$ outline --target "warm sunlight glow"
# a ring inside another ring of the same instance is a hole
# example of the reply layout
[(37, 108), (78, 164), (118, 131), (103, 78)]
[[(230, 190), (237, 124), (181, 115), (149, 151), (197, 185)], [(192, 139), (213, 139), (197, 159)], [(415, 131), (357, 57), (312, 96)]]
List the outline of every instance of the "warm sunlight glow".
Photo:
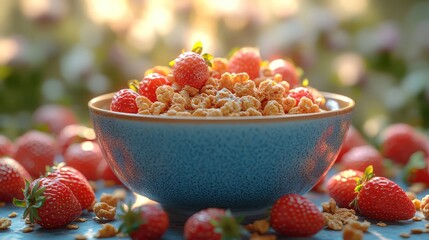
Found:
[(98, 23), (112, 22), (119, 21), (127, 16), (130, 12), (128, 2), (125, 0), (86, 0), (86, 4), (88, 13), (90, 17), (94, 21)]
[(1, 51), (0, 58), (0, 65), (6, 64), (10, 62), (15, 56), (19, 54), (19, 45), (17, 41), (13, 39), (9, 38), (5, 38), (7, 39), (0, 39), (0, 53)]
[(94, 149), (94, 145), (93, 142), (89, 141), (85, 141), (87, 142), (83, 142), (82, 145), (82, 150), (87, 151), (92, 151)]
[(362, 58), (360, 55), (353, 53), (346, 53), (341, 55), (335, 60), (334, 65), (335, 71), (341, 83), (347, 86), (352, 86), (358, 83), (361, 78), (364, 71), (364, 63)]

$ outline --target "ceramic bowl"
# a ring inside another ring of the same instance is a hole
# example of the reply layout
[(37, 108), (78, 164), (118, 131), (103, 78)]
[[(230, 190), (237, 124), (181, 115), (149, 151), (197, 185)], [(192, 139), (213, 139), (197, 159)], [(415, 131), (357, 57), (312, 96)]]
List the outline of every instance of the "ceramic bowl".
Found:
[(115, 173), (123, 183), (133, 191), (160, 203), (167, 207), (193, 210), (211, 207), (220, 207), (234, 209), (259, 209), (269, 206), (282, 195), (289, 193), (303, 194), (310, 190), (334, 163), (346, 131), (350, 125), (354, 101), (347, 97), (331, 93), (322, 93), (326, 99), (327, 110), (319, 113), (276, 116), (250, 117), (191, 117), (153, 116), (113, 112), (108, 109), (114, 92), (91, 99), (89, 105), (93, 126), (104, 155)]

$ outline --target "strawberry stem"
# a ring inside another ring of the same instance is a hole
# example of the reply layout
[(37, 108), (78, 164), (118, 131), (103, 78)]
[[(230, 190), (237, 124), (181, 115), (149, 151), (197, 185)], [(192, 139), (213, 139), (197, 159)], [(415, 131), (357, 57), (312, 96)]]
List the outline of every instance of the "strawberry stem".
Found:
[(123, 232), (124, 233), (129, 234), (133, 232), (138, 229), (141, 225), (145, 223), (144, 219), (142, 219), (142, 210), (139, 208), (132, 210), (132, 204), (130, 201), (127, 205), (127, 209), (125, 209), (124, 205), (120, 205), (121, 214), (119, 214), (119, 218), (123, 221), (119, 228), (119, 232)]
[(138, 93), (139, 85), (139, 81), (135, 79), (131, 80), (129, 80), (128, 83), (128, 87), (132, 90)]
[(240, 224), (239, 224), (243, 218), (239, 219), (234, 217), (229, 209), (225, 211), (225, 215), (220, 218), (219, 220), (212, 220), (211, 223), (215, 228), (215, 232), (220, 233), (222, 236), (222, 240), (232, 240), (241, 239), (242, 228)]
[[(375, 177), (375, 174), (373, 172), (373, 167), (374, 166), (370, 165), (365, 169), (364, 173), (362, 177), (357, 179), (357, 185), (355, 188), (355, 192), (359, 193), (364, 185), (374, 177)], [(357, 210), (358, 206), (357, 202), (358, 194), (355, 199), (348, 205), (353, 206), (354, 206)]]

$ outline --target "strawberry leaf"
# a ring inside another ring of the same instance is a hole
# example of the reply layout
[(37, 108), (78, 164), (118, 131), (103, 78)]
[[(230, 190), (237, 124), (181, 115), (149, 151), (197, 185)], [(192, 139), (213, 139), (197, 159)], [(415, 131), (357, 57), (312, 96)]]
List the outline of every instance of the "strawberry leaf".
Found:
[(209, 67), (212, 67), (212, 63), (211, 60), (213, 59), (213, 55), (212, 55), (208, 53), (204, 53), (203, 55), (202, 53), (202, 56), (206, 63)]
[(426, 163), (424, 155), (424, 153), (419, 151), (420, 152), (417, 152), (412, 155), (411, 156), (406, 166), (404, 167), (403, 172), (403, 181), (407, 183), (409, 183), (409, 178), (412, 172), (418, 169), (425, 169), (426, 167)]
[(241, 235), (243, 230), (238, 220), (234, 217), (229, 209), (225, 211), (225, 215), (221, 216), (219, 220), (211, 220), (210, 223), (215, 227), (214, 231), (221, 234), (223, 239), (233, 240), (234, 239), (241, 239)]
[(174, 66), (175, 62), (175, 60), (173, 60), (169, 62), (169, 66), (172, 67)]
[(135, 79), (131, 80), (129, 80), (128, 83), (128, 87), (132, 90), (138, 93), (139, 85), (139, 81)]
[(120, 210), (121, 208), (121, 212), (119, 215), (119, 219), (121, 219), (122, 223), (119, 228), (119, 232), (123, 232), (124, 233), (129, 234), (133, 232), (138, 229), (141, 225), (146, 223), (142, 217), (142, 211), (140, 208), (132, 209), (132, 203), (130, 202), (127, 204), (128, 208), (127, 211), (123, 205), (121, 205)]
[(191, 51), (197, 53), (197, 54), (201, 54), (203, 49), (202, 43), (201, 41), (197, 41), (193, 46)]

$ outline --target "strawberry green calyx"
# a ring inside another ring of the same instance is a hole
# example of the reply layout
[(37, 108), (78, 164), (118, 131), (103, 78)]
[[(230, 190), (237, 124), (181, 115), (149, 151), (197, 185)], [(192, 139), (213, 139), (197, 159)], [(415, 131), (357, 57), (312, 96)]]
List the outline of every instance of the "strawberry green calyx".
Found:
[[(212, 67), (212, 62), (210, 61), (214, 58), (213, 55), (212, 55), (208, 53), (203, 53), (202, 55), (203, 46), (201, 41), (197, 41), (193, 46), (191, 50), (191, 52), (193, 52), (199, 55), (204, 59), (206, 64), (210, 67)], [(173, 60), (169, 62), (169, 66), (172, 67), (174, 66), (175, 62), (174, 60)], [(183, 50), (182, 53), (184, 52)]]
[(409, 183), (410, 177), (410, 175), (420, 169), (426, 170), (424, 169), (428, 166), (426, 166), (425, 157), (423, 152), (419, 151), (420, 152), (417, 152), (412, 155), (411, 156), (409, 161), (403, 170), (403, 181), (407, 183)]
[(128, 87), (135, 92), (137, 92), (138, 94), (139, 90), (139, 81), (135, 79), (131, 80), (129, 80), (128, 83)]
[(232, 240), (241, 239), (241, 235), (243, 230), (240, 224), (238, 223), (240, 223), (242, 219), (238, 219), (233, 216), (230, 210), (226, 210), (225, 215), (219, 218), (219, 220), (212, 220), (211, 223), (215, 228), (214, 231), (221, 234), (222, 238), (222, 240)]
[[(371, 165), (369, 165), (365, 170), (362, 177), (357, 179), (357, 185), (355, 189), (355, 192), (359, 193), (366, 182), (370, 181), (375, 175), (373, 172), (373, 166)], [(359, 196), (355, 196), (357, 197), (350, 203), (350, 206), (354, 206), (354, 208), (358, 209), (357, 198)]]
[(40, 182), (36, 182), (36, 183), (30, 191), (30, 182), (26, 180), (25, 183), (25, 189), (23, 190), (24, 194), (24, 200), (20, 200), (16, 199), (13, 200), (13, 204), (18, 207), (22, 207), (25, 208), (23, 216), (24, 219), (28, 216), (31, 223), (33, 223), (37, 220), (41, 220), (37, 210), (41, 207), (42, 207), (46, 199), (46, 198), (43, 194), (46, 188), (44, 187), (40, 187)]
[(140, 209), (132, 210), (132, 206), (131, 202), (127, 204), (127, 209), (121, 204), (120, 206), (121, 214), (119, 214), (119, 219), (121, 219), (122, 223), (119, 228), (119, 232), (129, 234), (137, 230), (140, 226), (141, 225), (145, 223), (145, 221), (141, 218), (142, 212)]

